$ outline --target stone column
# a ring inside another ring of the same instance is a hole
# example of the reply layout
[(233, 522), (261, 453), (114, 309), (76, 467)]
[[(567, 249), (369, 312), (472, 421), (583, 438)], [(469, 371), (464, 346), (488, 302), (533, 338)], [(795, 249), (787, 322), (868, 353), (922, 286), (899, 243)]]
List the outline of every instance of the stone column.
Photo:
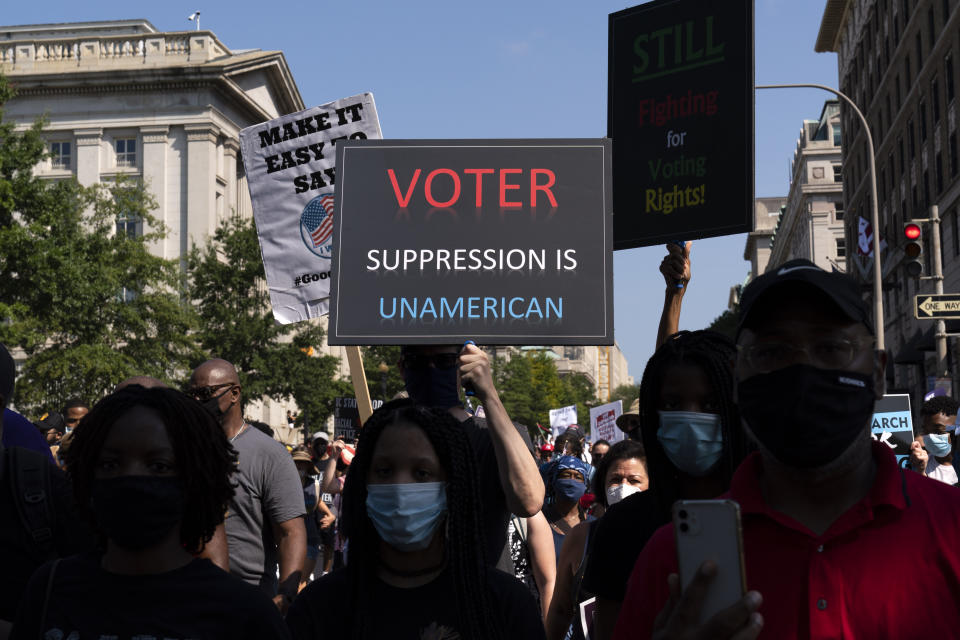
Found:
[(102, 128), (84, 129), (75, 131), (77, 151), (77, 179), (80, 184), (88, 186), (98, 183), (100, 179), (100, 149), (102, 133)]
[(222, 141), (224, 152), (224, 159), (223, 176), (226, 180), (225, 195), (226, 200), (224, 215), (229, 216), (239, 215), (240, 211), (238, 207), (238, 192), (237, 169), (239, 146), (239, 141), (230, 137), (224, 137)]
[(187, 140), (187, 221), (186, 227), (188, 248), (194, 243), (201, 247), (214, 232), (217, 224), (215, 208), (217, 157), (216, 157), (219, 129), (210, 123), (185, 125)]
[[(167, 237), (152, 244), (151, 252), (167, 259), (175, 257), (179, 254), (179, 245), (176, 232), (177, 221), (170, 218), (167, 204), (167, 170), (168, 126), (145, 126), (140, 128), (143, 154), (143, 178), (149, 192), (155, 197), (157, 207), (151, 212), (158, 221), (166, 226)], [(148, 225), (144, 224), (144, 231), (148, 232)]]

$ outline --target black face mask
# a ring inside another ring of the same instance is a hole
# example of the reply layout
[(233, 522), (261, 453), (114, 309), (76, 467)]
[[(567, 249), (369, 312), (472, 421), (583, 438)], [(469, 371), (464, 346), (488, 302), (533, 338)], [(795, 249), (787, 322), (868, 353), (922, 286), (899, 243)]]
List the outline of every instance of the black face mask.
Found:
[(184, 497), (179, 478), (173, 477), (139, 476), (121, 476), (113, 478), (94, 480), (92, 490), (92, 506), (98, 526), (115, 544), (125, 549), (137, 551), (156, 545), (182, 520), (184, 509)]
[(856, 372), (820, 369), (806, 364), (797, 364), (768, 373), (755, 375), (739, 383), (737, 390), (740, 413), (758, 440), (777, 460), (792, 467), (809, 469), (822, 466), (836, 459), (857, 437), (866, 437), (867, 424), (874, 409), (875, 398), (873, 377)]
[(222, 424), (225, 416), (226, 412), (221, 409), (219, 403), (219, 399), (224, 395), (230, 391), (230, 389), (228, 389), (217, 396), (212, 397), (205, 401), (201, 402), (201, 404), (214, 418), (218, 424)]
[(404, 380), (406, 389), (411, 399), (418, 405), (446, 409), (461, 405), (457, 383), (457, 367), (441, 368), (427, 366), (415, 369), (404, 369)]

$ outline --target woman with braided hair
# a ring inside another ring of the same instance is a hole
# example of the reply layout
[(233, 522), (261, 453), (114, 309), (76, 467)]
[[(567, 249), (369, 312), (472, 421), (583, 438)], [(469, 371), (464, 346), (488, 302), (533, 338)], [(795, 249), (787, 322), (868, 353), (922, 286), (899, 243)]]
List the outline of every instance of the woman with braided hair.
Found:
[(510, 638), (543, 638), (543, 629), (535, 601), (520, 581), (487, 565), (481, 531), (479, 493), (473, 452), (457, 421), (446, 411), (415, 406), (407, 399), (390, 402), (376, 411), (363, 427), (344, 489), (341, 518), (349, 546), (346, 566), (312, 583), (295, 599), (286, 619), (295, 640), (318, 640), (327, 638), (441, 640), (494, 640)]
[(630, 435), (642, 442), (647, 455), (650, 490), (629, 497), (611, 508), (598, 525), (593, 548), (583, 580), (584, 589), (597, 595), (597, 638), (609, 638), (618, 615), (632, 568), (645, 543), (658, 528), (669, 521), (671, 505), (678, 499), (713, 499), (728, 490), (733, 472), (749, 451), (733, 396), (735, 345), (727, 336), (708, 330), (679, 332), (667, 337), (647, 363), (640, 386), (639, 425)]
[(99, 551), (51, 562), (38, 569), (28, 586), (11, 638), (17, 640), (45, 638), (130, 638), (281, 639), (290, 637), (276, 608), (258, 589), (223, 571), (206, 559), (197, 557), (222, 521), (234, 490), (231, 478), (236, 466), (236, 454), (219, 425), (198, 402), (173, 389), (130, 385), (104, 398), (78, 424), (66, 459), (78, 506), (102, 535)]

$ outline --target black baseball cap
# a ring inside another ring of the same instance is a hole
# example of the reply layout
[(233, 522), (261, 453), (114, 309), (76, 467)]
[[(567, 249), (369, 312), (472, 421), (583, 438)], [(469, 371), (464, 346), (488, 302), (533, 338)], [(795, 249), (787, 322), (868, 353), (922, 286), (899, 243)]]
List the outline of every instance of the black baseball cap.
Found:
[(851, 320), (862, 323), (873, 334), (873, 327), (870, 320), (867, 306), (862, 297), (860, 287), (853, 278), (843, 273), (826, 271), (807, 259), (796, 259), (785, 263), (773, 269), (769, 269), (746, 286), (741, 294), (739, 310), (739, 321), (737, 331), (738, 339), (742, 330), (747, 327), (751, 312), (761, 298), (775, 288), (788, 285), (804, 285), (814, 288), (828, 297)]

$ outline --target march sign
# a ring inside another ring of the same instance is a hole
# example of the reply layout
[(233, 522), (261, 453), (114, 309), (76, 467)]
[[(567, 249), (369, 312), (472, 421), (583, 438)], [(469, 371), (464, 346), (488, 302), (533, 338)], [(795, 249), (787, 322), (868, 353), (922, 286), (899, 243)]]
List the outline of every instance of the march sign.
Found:
[(659, 0), (609, 15), (608, 114), (608, 136), (613, 139), (613, 198), (615, 249), (619, 249), (744, 232), (752, 229), (754, 168), (753, 151), (753, 0)]
[(616, 426), (617, 419), (622, 413), (622, 400), (617, 401), (598, 406), (590, 409), (590, 433), (589, 437), (591, 444), (601, 439), (613, 444), (625, 438), (625, 433)]
[(342, 140), (380, 138), (381, 134), (372, 93), (366, 93), (288, 115), (242, 130), (239, 137), (274, 317), (279, 324), (286, 324), (326, 314), (329, 300), (334, 205), (335, 165), (335, 145)]
[(909, 463), (910, 449), (914, 436), (909, 394), (889, 394), (876, 402), (872, 422), (871, 435), (872, 439), (880, 442), (890, 448), (896, 456), (901, 467), (907, 467)]
[(330, 345), (387, 344), (462, 344), (467, 338), (485, 344), (556, 345), (570, 344), (613, 345), (612, 220), (609, 185), (610, 151), (609, 140), (445, 140), (427, 141), (347, 140), (338, 145), (332, 298), (328, 339)]

